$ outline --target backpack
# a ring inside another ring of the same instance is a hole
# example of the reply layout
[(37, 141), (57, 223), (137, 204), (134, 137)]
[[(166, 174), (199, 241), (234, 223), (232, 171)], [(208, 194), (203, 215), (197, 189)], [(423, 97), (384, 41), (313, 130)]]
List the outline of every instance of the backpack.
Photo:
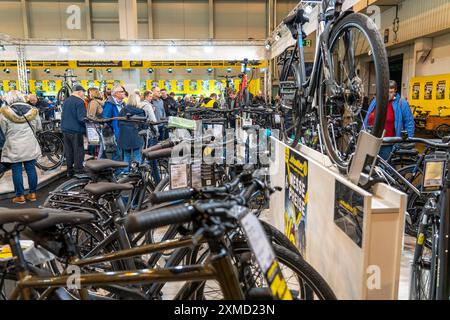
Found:
[(109, 153), (113, 153), (116, 151), (117, 147), (114, 131), (111, 125), (108, 124), (102, 128), (102, 135), (104, 147), (104, 152)]

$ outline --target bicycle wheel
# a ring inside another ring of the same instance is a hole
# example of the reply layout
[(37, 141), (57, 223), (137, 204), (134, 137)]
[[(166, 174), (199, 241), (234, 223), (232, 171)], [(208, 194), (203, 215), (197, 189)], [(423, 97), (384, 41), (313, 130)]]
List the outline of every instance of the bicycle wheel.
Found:
[[(336, 297), (332, 290), (326, 282), (316, 270), (297, 254), (276, 244), (272, 243), (275, 254), (285, 279), (294, 299), (319, 300), (336, 300)], [(233, 256), (237, 261), (240, 278), (241, 282), (245, 283), (244, 292), (251, 288), (267, 288), (264, 277), (257, 266), (255, 259), (247, 243), (243, 242), (233, 242)], [(221, 291), (217, 282), (213, 280), (195, 284), (199, 287), (196, 291), (195, 298), (200, 300), (211, 299), (223, 299)], [(248, 260), (249, 253), (251, 257), (250, 264), (244, 260)], [(205, 252), (199, 260), (206, 258)]]
[(54, 169), (62, 165), (63, 161), (64, 149), (64, 145), (62, 139), (57, 135), (51, 132), (45, 131), (38, 134), (38, 139), (41, 150), (41, 155), (42, 156), (38, 157), (36, 166), (42, 170), (46, 171)]
[(302, 85), (302, 83), (298, 62), (294, 60), (289, 67), (286, 63), (291, 55), (296, 53), (290, 48), (287, 49), (285, 53), (282, 57), (283, 61), (283, 66), (281, 70), (279, 78), (280, 80), (280, 91), (281, 105), (285, 115), (281, 119), (281, 129), (285, 143), (294, 148), (298, 143), (302, 135), (301, 125), (302, 123), (303, 107), (301, 103), (301, 99), (299, 93), (299, 89)]
[[(331, 32), (329, 40), (329, 51), (331, 63), (328, 69), (334, 71), (334, 78), (329, 81), (325, 79), (323, 66), (320, 71), (317, 95), (321, 132), (328, 156), (337, 166), (341, 172), (346, 172), (352, 156), (360, 130), (370, 131), (364, 124), (364, 117), (362, 113), (364, 97), (368, 97), (372, 94), (370, 90), (372, 78), (376, 87), (376, 102), (374, 119), (370, 133), (376, 137), (381, 137), (384, 129), (388, 100), (389, 71), (386, 51), (381, 37), (374, 22), (366, 16), (358, 13), (354, 13), (347, 16), (337, 23)], [(349, 136), (353, 137), (354, 146), (349, 148), (348, 143), (344, 138)], [(340, 134), (346, 128), (345, 135)]]
[[(438, 249), (437, 247), (438, 237), (436, 233), (439, 229), (435, 223), (430, 226), (421, 226), (423, 231), (423, 239), (419, 232), (419, 237), (416, 243), (413, 263), (412, 264), (411, 274), (410, 295), (410, 300), (432, 300), (434, 295), (433, 288), (435, 288), (435, 282), (437, 278), (437, 253)], [(426, 242), (430, 242), (430, 246), (425, 246)], [(427, 232), (430, 227), (431, 229), (431, 233)]]
[(450, 126), (446, 124), (440, 124), (434, 131), (434, 133), (437, 138), (441, 139), (445, 137), (450, 135)]
[(65, 100), (66, 99), (70, 96), (71, 92), (69, 91), (71, 91), (68, 86), (64, 86), (58, 91), (57, 96), (57, 105), (62, 105)]

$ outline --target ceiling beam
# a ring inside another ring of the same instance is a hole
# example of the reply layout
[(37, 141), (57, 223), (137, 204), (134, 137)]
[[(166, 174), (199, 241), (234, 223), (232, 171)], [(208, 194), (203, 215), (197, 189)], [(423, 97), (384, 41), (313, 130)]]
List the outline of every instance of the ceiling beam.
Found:
[(29, 34), (28, 15), (28, 10), (27, 1), (25, 0), (20, 0), (21, 4), (22, 22), (23, 28), (23, 32), (24, 38), (29, 38)]
[(208, 18), (209, 16), (209, 38), (212, 39), (214, 38), (214, 0), (209, 0), (209, 13)]
[(85, 4), (86, 22), (86, 36), (89, 40), (93, 38), (92, 29), (91, 10), (91, 4), (90, 0), (85, 0)]

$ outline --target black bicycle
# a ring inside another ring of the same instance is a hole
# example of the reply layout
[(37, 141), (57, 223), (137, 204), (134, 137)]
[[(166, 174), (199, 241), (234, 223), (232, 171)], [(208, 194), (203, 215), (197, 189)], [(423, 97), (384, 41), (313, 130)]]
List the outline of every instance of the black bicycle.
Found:
[(408, 142), (421, 143), (434, 149), (423, 161), (422, 193), (427, 193), (428, 197), (423, 207), (419, 221), (418, 231), (412, 264), (411, 277), (410, 298), (422, 300), (448, 300), (450, 296), (449, 265), (450, 259), (449, 252), (450, 216), (450, 137), (444, 138), (441, 143), (425, 139), (400, 137), (396, 138), (384, 138), (386, 142), (395, 143)]
[[(303, 9), (299, 9), (292, 15), (283, 20), (296, 42), (295, 46), (287, 49), (279, 58), (280, 72), (280, 91), (281, 103), (287, 111), (285, 118), (284, 135), (288, 144), (295, 148), (302, 135), (302, 122), (305, 118), (305, 114), (311, 113), (313, 109), (318, 109), (320, 132), (328, 155), (341, 171), (346, 171), (355, 147), (349, 149), (347, 143), (339, 141), (353, 137), (356, 142), (360, 129), (370, 131), (363, 126), (363, 116), (361, 112), (364, 98), (369, 96), (369, 88), (372, 83), (377, 86), (375, 115), (370, 132), (377, 137), (382, 137), (386, 115), (386, 108), (388, 101), (388, 89), (389, 73), (387, 56), (383, 41), (374, 22), (365, 15), (348, 10), (342, 11), (342, 0), (323, 0), (319, 5), (317, 37), (315, 57), (310, 78), (306, 78), (303, 41), (306, 37), (303, 26), (310, 21)], [(338, 138), (333, 133), (351, 123), (358, 123), (355, 130)], [(369, 80), (369, 71), (372, 67), (373, 71)]]
[(71, 95), (74, 79), (78, 78), (70, 72), (65, 72), (64, 75), (55, 75), (55, 77), (60, 78), (62, 78), (62, 85), (56, 96), (57, 100), (56, 106), (61, 106), (67, 98)]

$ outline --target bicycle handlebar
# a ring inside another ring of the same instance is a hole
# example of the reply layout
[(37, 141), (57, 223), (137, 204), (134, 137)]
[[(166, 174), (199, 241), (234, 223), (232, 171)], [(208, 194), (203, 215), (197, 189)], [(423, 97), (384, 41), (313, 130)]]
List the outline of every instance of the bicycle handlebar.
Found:
[(115, 120), (121, 121), (134, 122), (144, 123), (150, 125), (168, 124), (168, 120), (163, 120), (155, 122), (151, 121), (150, 121), (145, 117), (141, 117), (133, 116), (131, 117), (121, 117), (101, 118), (92, 118), (86, 117), (85, 120), (86, 121), (97, 123), (106, 123), (111, 122)]
[(220, 208), (230, 208), (235, 205), (245, 205), (249, 198), (256, 190), (260, 184), (253, 182), (241, 192), (240, 197), (234, 200), (224, 201), (212, 201), (204, 203), (197, 202), (193, 205), (187, 205), (187, 204), (153, 210), (139, 212), (128, 216), (125, 223), (126, 230), (131, 233), (136, 233), (169, 225), (187, 223), (196, 219), (198, 213)]
[(201, 188), (197, 190), (189, 187), (166, 191), (158, 191), (151, 193), (150, 200), (152, 204), (160, 204), (166, 202), (175, 201), (186, 200), (190, 199), (195, 196), (205, 194), (219, 194), (228, 193), (235, 189), (241, 180), (241, 175), (239, 175), (231, 182), (219, 187), (212, 187), (210, 186)]
[(421, 143), (434, 148), (443, 149), (450, 149), (450, 142), (446, 143), (444, 143), (434, 142), (428, 139), (418, 138), (391, 137), (386, 137), (388, 138), (383, 138), (383, 143), (388, 144), (393, 144), (409, 142), (416, 143)]

